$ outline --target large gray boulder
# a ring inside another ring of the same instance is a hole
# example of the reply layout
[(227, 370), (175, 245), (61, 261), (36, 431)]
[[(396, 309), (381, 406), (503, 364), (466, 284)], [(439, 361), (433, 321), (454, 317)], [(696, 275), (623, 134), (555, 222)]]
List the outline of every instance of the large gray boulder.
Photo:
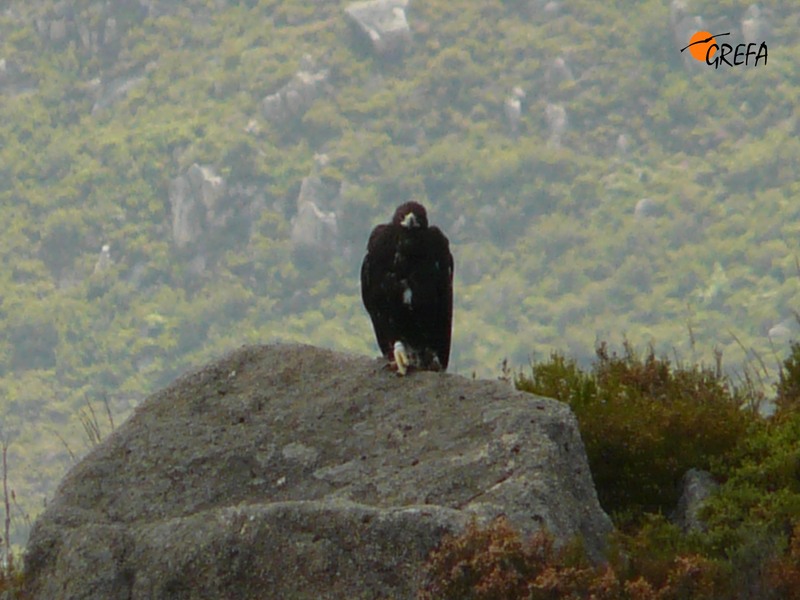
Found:
[(401, 378), (384, 368), (383, 362), (300, 345), (247, 346), (183, 378), (146, 400), (124, 424), (69, 472), (31, 532), (26, 558), (28, 590), (34, 599), (313, 598), (414, 598), (423, 576), (422, 563), (446, 532), (461, 532), (472, 517), (482, 522), (502, 514), (526, 534), (545, 526), (562, 542), (581, 535), (593, 556), (599, 557), (611, 525), (598, 503), (573, 414), (565, 404), (515, 391), (502, 382), (471, 380), (451, 374), (420, 372)]

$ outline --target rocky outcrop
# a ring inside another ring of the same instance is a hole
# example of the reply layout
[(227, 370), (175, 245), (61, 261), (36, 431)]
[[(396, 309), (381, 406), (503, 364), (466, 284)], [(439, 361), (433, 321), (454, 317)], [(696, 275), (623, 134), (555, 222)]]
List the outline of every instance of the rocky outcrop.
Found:
[(775, 325), (769, 328), (767, 334), (770, 340), (777, 343), (788, 343), (800, 337), (800, 316), (796, 314), (783, 320)]
[(208, 167), (193, 164), (184, 175), (177, 177), (169, 185), (169, 199), (172, 211), (172, 228), (173, 240), (177, 248), (183, 248), (197, 241), (208, 228), (223, 226), (228, 215), (222, 201), (226, 193), (225, 181)]
[(421, 372), (402, 378), (385, 369), (382, 362), (299, 345), (247, 346), (183, 378), (146, 400), (127, 422), (70, 471), (33, 529), (26, 556), (26, 580), (32, 598), (138, 599), (185, 598), (415, 598), (425, 558), (447, 532), (459, 532), (472, 517), (484, 521), (503, 514), (525, 534), (546, 526), (561, 542), (581, 535), (593, 556), (599, 557), (611, 523), (598, 504), (574, 417), (566, 405), (513, 390), (502, 382), (470, 380), (456, 375)]
[(294, 118), (299, 118), (303, 116), (317, 98), (326, 92), (329, 73), (327, 69), (318, 68), (315, 61), (307, 54), (303, 59), (301, 67), (291, 80), (277, 91), (265, 97), (261, 104), (261, 114), (267, 120), (274, 123), (281, 123)]
[[(690, 42), (691, 37), (695, 32), (706, 30), (708, 26), (702, 16), (697, 14), (692, 14), (693, 8), (691, 0), (673, 0), (670, 4), (670, 23), (672, 31), (674, 45), (678, 49), (685, 48)], [(681, 54), (684, 65), (689, 68), (696, 68), (703, 63), (694, 59), (687, 49)]]
[(104, 244), (101, 248), (100, 253), (94, 267), (93, 274), (96, 275), (106, 272), (111, 266), (113, 262), (110, 251), (110, 244)]
[(339, 186), (325, 183), (318, 175), (312, 173), (303, 179), (297, 201), (297, 214), (292, 220), (291, 241), (296, 250), (311, 250), (318, 256), (320, 252), (330, 252), (334, 250), (338, 236), (338, 224), (336, 212), (325, 209), (334, 205), (339, 194)]
[(120, 39), (125, 32), (122, 28), (141, 21), (148, 16), (148, 8), (145, 2), (137, 0), (123, 0), (116, 2), (90, 2), (77, 5), (73, 2), (28, 3), (33, 6), (33, 26), (43, 40), (56, 45), (64, 45), (70, 42), (76, 44), (78, 48), (89, 51), (93, 54), (116, 54)]
[(685, 532), (698, 531), (705, 531), (705, 525), (700, 516), (702, 508), (711, 495), (718, 489), (719, 485), (708, 471), (696, 469), (690, 469), (685, 474), (682, 480), (682, 492), (677, 506), (671, 518), (673, 522)]
[(741, 30), (743, 38), (746, 43), (760, 43), (764, 41), (771, 35), (772, 31), (770, 20), (765, 11), (760, 8), (756, 3), (748, 7), (741, 19)]
[(374, 53), (383, 57), (401, 55), (412, 41), (411, 29), (406, 18), (405, 10), (408, 5), (408, 0), (366, 0), (353, 3), (346, 7), (345, 13), (355, 27), (369, 42)]
[(634, 217), (638, 220), (644, 219), (650, 217), (656, 217), (661, 216), (664, 212), (662, 204), (650, 198), (642, 198), (635, 203), (634, 210)]
[(566, 110), (561, 104), (548, 103), (545, 108), (545, 117), (548, 127), (549, 135), (548, 144), (553, 147), (560, 147), (562, 142), (563, 137), (568, 127), (568, 118)]
[(525, 92), (520, 86), (515, 86), (512, 91), (510, 96), (506, 97), (504, 101), (504, 113), (512, 136), (516, 138), (519, 132), (519, 127), (522, 115), (522, 103), (526, 96)]
[(96, 86), (90, 83), (91, 87), (97, 87), (96, 95), (97, 99), (93, 105), (91, 112), (92, 115), (96, 115), (125, 97), (134, 89), (147, 81), (144, 76), (134, 76), (136, 77), (127, 78), (104, 85), (98, 80)]
[(561, 87), (567, 88), (576, 81), (571, 68), (564, 57), (558, 56), (549, 64), (546, 77), (547, 89), (550, 93), (557, 93)]

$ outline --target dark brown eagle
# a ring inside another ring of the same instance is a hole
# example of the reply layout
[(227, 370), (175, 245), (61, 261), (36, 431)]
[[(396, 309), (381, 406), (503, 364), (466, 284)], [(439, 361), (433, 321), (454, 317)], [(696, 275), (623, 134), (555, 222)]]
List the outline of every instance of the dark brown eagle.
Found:
[(363, 302), (371, 318), (378, 344), (383, 355), (395, 363), (399, 374), (405, 374), (409, 366), (423, 370), (445, 370), (448, 366), (451, 340), (454, 263), (448, 240), (438, 227), (429, 227), (425, 208), (417, 202), (407, 202), (397, 208), (390, 223), (378, 225), (371, 233), (361, 269), (361, 289)]

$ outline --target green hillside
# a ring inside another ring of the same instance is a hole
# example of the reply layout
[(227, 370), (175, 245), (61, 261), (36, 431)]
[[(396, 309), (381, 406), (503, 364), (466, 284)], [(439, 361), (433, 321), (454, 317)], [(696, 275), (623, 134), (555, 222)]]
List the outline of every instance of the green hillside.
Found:
[[(652, 346), (691, 361), (720, 349), (729, 367), (757, 357), (770, 370), (785, 356), (800, 306), (800, 124), (796, 113), (800, 94), (800, 15), (789, 0), (761, 2), (770, 56), (766, 65), (714, 69), (684, 58), (673, 36), (674, 11), (666, 1), (414, 0), (406, 10), (412, 38), (404, 54), (378, 57), (345, 16), (346, 2), (309, 3), (303, 0), (59, 2), (13, 2), (0, 14), (0, 363), (0, 430), (9, 440), (10, 481), (18, 500), (14, 540), (23, 543), (27, 529), (22, 512), (35, 516), (68, 466), (91, 445), (82, 421), (110, 431), (103, 400), (118, 424), (142, 398), (194, 365), (244, 343), (291, 340), (363, 354), (378, 353), (359, 295), (358, 270), (370, 228), (388, 219), (397, 203), (413, 198), (427, 204), (431, 220), (449, 234), (457, 267), (452, 372), (495, 377), (504, 357), (516, 366), (557, 349), (582, 361), (592, 357), (596, 339)], [(175, 237), (175, 180), (199, 169), (224, 182), (198, 233), (184, 244)], [(309, 249), (291, 238), (301, 184), (310, 174), (331, 195), (324, 211), (336, 214), (336, 232)], [(315, 97), (300, 110), (269, 119), (264, 100), (294, 81), (299, 70), (321, 75)], [(740, 22), (748, 1), (692, 2), (689, 12), (741, 42)], [(512, 126), (503, 110), (515, 87), (524, 92), (519, 123)], [(106, 244), (110, 263), (99, 260)]]

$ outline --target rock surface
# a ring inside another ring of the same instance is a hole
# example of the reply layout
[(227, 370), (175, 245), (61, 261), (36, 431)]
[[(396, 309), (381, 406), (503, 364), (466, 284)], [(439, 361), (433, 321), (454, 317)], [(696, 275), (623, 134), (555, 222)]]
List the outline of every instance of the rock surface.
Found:
[(446, 532), (460, 532), (470, 518), (487, 519), (503, 514), (526, 534), (545, 526), (562, 542), (581, 535), (589, 551), (598, 558), (611, 523), (598, 504), (575, 419), (565, 404), (519, 392), (500, 382), (470, 380), (454, 375), (420, 372), (401, 379), (383, 367), (383, 362), (305, 346), (279, 345), (245, 347), (183, 378), (146, 400), (128, 421), (70, 471), (33, 529), (26, 556), (27, 580), (32, 598), (138, 599), (183, 598), (414, 598), (423, 576), (421, 565)]
[(288, 121), (294, 118), (301, 118), (308, 110), (317, 98), (324, 94), (328, 89), (329, 70), (318, 67), (312, 57), (305, 55), (300, 69), (291, 80), (274, 93), (265, 97), (261, 104), (261, 112), (263, 117), (270, 122), (281, 123)]
[(710, 472), (692, 468), (685, 473), (682, 482), (682, 492), (677, 506), (670, 519), (685, 532), (698, 531), (705, 531), (706, 527), (700, 516), (701, 510), (708, 499), (719, 486)]
[(360, 32), (368, 39), (374, 52), (380, 56), (400, 55), (410, 44), (412, 40), (411, 30), (407, 20), (405, 10), (408, 5), (408, 0), (365, 0), (349, 4), (344, 11), (346, 15)]
[(548, 144), (554, 147), (560, 147), (564, 135), (568, 126), (568, 118), (566, 110), (561, 104), (548, 103), (545, 108), (545, 116), (548, 126), (549, 133)]
[(334, 205), (339, 194), (339, 186), (326, 185), (319, 176), (313, 174), (303, 178), (297, 201), (297, 214), (292, 220), (290, 239), (295, 249), (305, 248), (313, 251), (316, 258), (322, 252), (334, 252), (338, 235), (338, 221), (335, 211), (324, 209)]
[(197, 241), (208, 228), (224, 225), (226, 217), (223, 199), (226, 193), (226, 183), (211, 168), (202, 166), (195, 163), (182, 175), (172, 180), (169, 187), (169, 199), (172, 210), (172, 230), (174, 243), (180, 249)]

